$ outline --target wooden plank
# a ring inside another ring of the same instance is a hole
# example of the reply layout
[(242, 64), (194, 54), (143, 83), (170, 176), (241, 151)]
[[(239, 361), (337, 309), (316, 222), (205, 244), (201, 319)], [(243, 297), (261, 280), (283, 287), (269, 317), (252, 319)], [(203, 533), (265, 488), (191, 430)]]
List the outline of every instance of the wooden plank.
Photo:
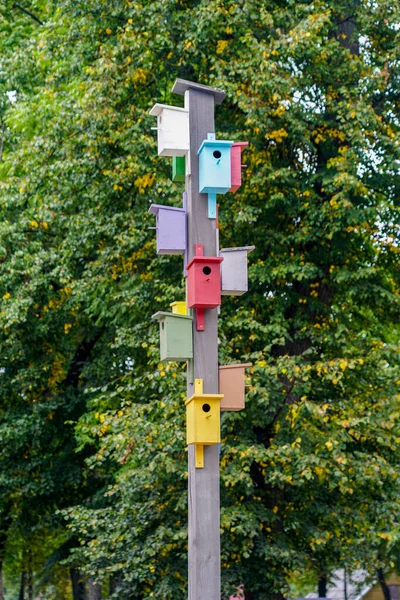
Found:
[(172, 92), (180, 95), (184, 95), (187, 90), (190, 89), (198, 90), (202, 92), (211, 94), (214, 96), (215, 104), (221, 104), (225, 97), (225, 92), (217, 88), (178, 78), (176, 80), (172, 89)]
[[(188, 533), (189, 600), (220, 600), (220, 493), (219, 470), (219, 446), (213, 445), (204, 447), (204, 468), (196, 468), (196, 455), (194, 446), (189, 444), (188, 461), (189, 520)], [(194, 257), (194, 244), (203, 244), (205, 256), (216, 256), (216, 220), (208, 218), (208, 199), (206, 194), (199, 194), (199, 173), (197, 152), (208, 133), (214, 133), (214, 94), (191, 85), (185, 88), (185, 107), (189, 109), (190, 145), (190, 157), (186, 179), (188, 223), (188, 262)], [(218, 393), (218, 354), (217, 309), (205, 310), (205, 331), (198, 331), (193, 320), (194, 361), (194, 379), (203, 379), (204, 393)], [(193, 377), (188, 372), (187, 398), (194, 393)]]

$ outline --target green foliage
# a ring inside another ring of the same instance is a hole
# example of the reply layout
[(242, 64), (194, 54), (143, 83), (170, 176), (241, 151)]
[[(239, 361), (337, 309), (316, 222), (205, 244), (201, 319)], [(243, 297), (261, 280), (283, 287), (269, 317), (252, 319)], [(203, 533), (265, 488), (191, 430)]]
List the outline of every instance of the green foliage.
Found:
[[(182, 188), (169, 181), (170, 161), (158, 158), (148, 110), (155, 101), (180, 104), (170, 91), (176, 75), (226, 89), (227, 99), (216, 111), (218, 137), (247, 141), (245, 185), (236, 195), (227, 194), (220, 200), (221, 245), (256, 245), (250, 257), (250, 293), (240, 298), (224, 298), (220, 318), (220, 363), (245, 359), (254, 362), (245, 412), (223, 415), (221, 532), (224, 599), (240, 584), (261, 600), (285, 594), (292, 574), (307, 571), (317, 578), (337, 567), (391, 568), (396, 546), (399, 505), (399, 315), (399, 45), (396, 2), (276, 2), (212, 0), (196, 2), (62, 1), (30, 2), (28, 10), (43, 24), (15, 8), (0, 8), (0, 116), (4, 124), (0, 190), (0, 342), (1, 346), (0, 433), (0, 507), (6, 533), (10, 518), (16, 531), (48, 530), (59, 540), (62, 516), (71, 540), (70, 562), (79, 561), (91, 578), (115, 582), (115, 598), (184, 598), (186, 594), (186, 469), (184, 425), (184, 371), (179, 365), (158, 365), (158, 334), (149, 317), (183, 296), (182, 261), (175, 257), (157, 257), (148, 209), (151, 201), (180, 204)], [(7, 92), (16, 91), (16, 102), (8, 101)]]

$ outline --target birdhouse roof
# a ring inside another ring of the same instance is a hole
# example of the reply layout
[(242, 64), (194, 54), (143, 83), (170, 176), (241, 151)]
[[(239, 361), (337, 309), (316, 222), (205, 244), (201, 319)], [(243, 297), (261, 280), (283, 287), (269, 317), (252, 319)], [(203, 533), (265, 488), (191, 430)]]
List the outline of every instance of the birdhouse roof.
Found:
[(239, 364), (223, 365), (219, 365), (219, 369), (230, 369), (241, 368), (245, 368), (249, 367), (253, 365), (253, 363), (243, 363)]
[(156, 103), (149, 112), (150, 115), (155, 116), (159, 116), (163, 110), (172, 110), (187, 113), (188, 115), (188, 110), (182, 107), (178, 107), (169, 105), (167, 105)]
[(215, 400), (222, 400), (224, 396), (223, 394), (198, 394), (194, 393), (190, 398), (188, 398), (185, 402), (186, 405), (193, 401), (200, 401), (205, 402)]
[(159, 321), (167, 317), (171, 317), (175, 319), (187, 319), (192, 320), (192, 317), (188, 315), (182, 315), (178, 313), (167, 312), (161, 311), (159, 311), (152, 315), (151, 319), (153, 320), (157, 320)]
[(220, 89), (190, 81), (178, 78), (176, 80), (172, 89), (172, 92), (180, 95), (184, 95), (187, 90), (191, 89), (210, 94), (212, 94), (214, 97), (215, 104), (221, 104), (225, 97), (225, 92)]
[(152, 204), (148, 210), (148, 213), (153, 214), (157, 214), (159, 210), (168, 210), (172, 211), (185, 212), (185, 209), (183, 208), (168, 206), (166, 205)]
[(233, 141), (220, 140), (204, 140), (201, 145), (198, 151), (198, 155), (200, 153), (204, 147), (212, 147), (217, 148), (222, 146), (225, 147), (232, 147), (233, 143)]
[(190, 268), (192, 264), (199, 263), (205, 264), (206, 263), (220, 263), (223, 261), (223, 257), (218, 257), (198, 256), (194, 256), (192, 260), (189, 263), (186, 268), (188, 269)]
[(255, 246), (247, 246), (245, 247), (226, 248), (222, 248), (221, 247), (220, 252), (231, 252), (242, 251), (246, 251), (249, 253), (255, 249)]

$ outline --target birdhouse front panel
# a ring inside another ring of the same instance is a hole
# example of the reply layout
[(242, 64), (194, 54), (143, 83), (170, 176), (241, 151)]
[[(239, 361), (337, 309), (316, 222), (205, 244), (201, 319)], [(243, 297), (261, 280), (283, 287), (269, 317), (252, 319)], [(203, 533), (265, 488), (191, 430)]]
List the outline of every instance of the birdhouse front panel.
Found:
[(156, 240), (157, 254), (183, 254), (186, 249), (186, 213), (183, 208), (179, 208), (152, 204), (148, 212), (156, 215)]
[(221, 291), (222, 295), (230, 295), (239, 296), (248, 291), (248, 253), (254, 249), (254, 246), (247, 246), (249, 247), (227, 248), (220, 249), (220, 256), (224, 258), (221, 268)]
[(160, 361), (186, 361), (193, 358), (193, 346), (192, 323), (192, 318), (188, 316), (160, 311), (153, 315), (152, 319), (159, 321), (160, 329)]
[(187, 267), (187, 288), (188, 308), (214, 308), (220, 305), (221, 301), (221, 267), (220, 263), (223, 261), (223, 257), (209, 257), (195, 256)]
[(149, 114), (157, 117), (158, 149), (159, 156), (183, 156), (190, 150), (189, 135), (189, 111), (183, 108), (160, 104), (155, 104)]
[(244, 363), (246, 364), (241, 364), (222, 366), (219, 367), (219, 391), (223, 396), (220, 407), (220, 411), (237, 411), (245, 409), (245, 368), (251, 366), (253, 363)]
[(185, 157), (179, 156), (173, 156), (172, 159), (172, 180), (175, 182), (185, 182)]
[(220, 443), (220, 403), (222, 399), (222, 394), (195, 394), (186, 401), (186, 408), (187, 444), (197, 444), (210, 445)]
[(231, 188), (231, 162), (230, 153), (233, 142), (229, 141), (205, 140), (202, 144), (198, 152), (199, 158), (199, 192), (212, 194), (225, 193)]
[(246, 167), (242, 163), (242, 152), (247, 145), (248, 147), (248, 142), (236, 142), (232, 145), (231, 152), (231, 185), (230, 192), (236, 192), (242, 184), (242, 169)]

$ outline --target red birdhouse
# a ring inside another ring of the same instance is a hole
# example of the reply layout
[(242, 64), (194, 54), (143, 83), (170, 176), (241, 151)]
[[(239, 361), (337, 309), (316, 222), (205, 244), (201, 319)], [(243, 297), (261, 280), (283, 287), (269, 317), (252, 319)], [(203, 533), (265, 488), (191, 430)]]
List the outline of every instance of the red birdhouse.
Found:
[(195, 246), (196, 255), (187, 266), (187, 282), (188, 308), (205, 309), (215, 308), (221, 304), (221, 269), (220, 264), (224, 258), (220, 257), (207, 257), (203, 256), (203, 247), (200, 243)]
[(242, 152), (246, 146), (248, 146), (249, 142), (237, 142), (232, 145), (231, 150), (231, 188), (228, 190), (231, 192), (236, 192), (242, 184), (242, 168), (245, 168), (247, 166), (241, 164), (241, 156)]

